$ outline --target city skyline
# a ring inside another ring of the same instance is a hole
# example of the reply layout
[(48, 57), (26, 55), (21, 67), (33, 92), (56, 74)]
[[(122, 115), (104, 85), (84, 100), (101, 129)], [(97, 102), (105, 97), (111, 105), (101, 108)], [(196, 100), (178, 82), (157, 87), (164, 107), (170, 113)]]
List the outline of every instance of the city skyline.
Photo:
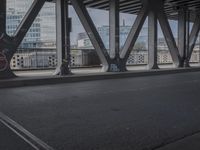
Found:
[[(42, 9), (35, 20), (29, 31), (25, 37), (19, 48), (19, 54), (16, 55), (12, 61), (12, 67), (16, 68), (25, 67), (37, 67), (35, 66), (44, 67), (55, 67), (57, 63), (56, 52), (56, 12), (55, 3), (46, 2)], [(95, 55), (92, 44), (79, 19), (75, 11), (72, 6), (69, 6), (69, 17), (72, 18), (71, 47), (73, 50), (71, 51), (72, 59), (72, 65), (83, 65), (88, 64), (85, 62), (91, 62), (87, 60), (91, 49)], [(7, 33), (12, 36), (26, 13), (34, 0), (8, 0), (7, 7)], [(129, 58), (127, 62), (129, 64), (144, 64), (148, 63), (148, 17), (145, 22)], [(110, 55), (109, 46), (109, 11), (96, 9), (87, 8), (88, 12), (91, 17), (98, 32), (101, 37), (106, 49)], [(134, 22), (136, 18), (136, 15), (120, 13), (120, 48), (122, 48), (125, 42)], [(158, 24), (158, 52), (159, 50), (158, 59), (158, 63), (171, 63), (172, 61), (169, 50), (161, 30), (160, 26)], [(169, 20), (172, 32), (177, 43), (178, 26), (177, 21)], [(43, 54), (42, 49), (50, 50)], [(198, 46), (196, 43), (196, 50), (200, 48)], [(197, 59), (195, 54), (195, 59), (191, 59), (193, 60)], [(21, 54), (20, 52), (21, 47)]]
[[(44, 6), (39, 15), (38, 18), (40, 18), (42, 23), (41, 24), (41, 34), (42, 32), (40, 39), (47, 42), (51, 40), (52, 41), (56, 41), (56, 29), (55, 24), (56, 26), (55, 19), (55, 4), (53, 3), (46, 2), (45, 6)], [(96, 27), (97, 28), (110, 25), (109, 24), (109, 13), (108, 11), (95, 9), (88, 8), (88, 11)], [(78, 34), (85, 31), (83, 27), (72, 6), (69, 6), (69, 15), (72, 19), (71, 45), (77, 45), (77, 42)], [(8, 0), (7, 6), (7, 10), (8, 12), (13, 9), (17, 12), (22, 12), (20, 20), (21, 20), (27, 11), (33, 1), (34, 0)], [(120, 13), (120, 25), (123, 25), (124, 21), (127, 26), (132, 26), (135, 20), (136, 16), (131, 14), (128, 14)], [(177, 23), (174, 21), (170, 21), (171, 28), (173, 33), (176, 38), (177, 36)], [(160, 38), (164, 37), (159, 26), (158, 29), (158, 37)], [(146, 19), (146, 23), (145, 23), (144, 27), (148, 27), (148, 19)], [(19, 25), (20, 21), (15, 25)], [(48, 11), (48, 8), (52, 8), (50, 9)], [(44, 14), (46, 15), (41, 15)]]

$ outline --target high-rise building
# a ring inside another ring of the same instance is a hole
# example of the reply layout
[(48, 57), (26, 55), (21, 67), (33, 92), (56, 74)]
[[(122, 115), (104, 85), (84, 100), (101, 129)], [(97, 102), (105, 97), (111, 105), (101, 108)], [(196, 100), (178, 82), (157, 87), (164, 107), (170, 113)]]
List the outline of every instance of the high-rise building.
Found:
[[(55, 44), (56, 38), (55, 17), (55, 4), (51, 3), (46, 3), (37, 17), (25, 37), (20, 46), (20, 48), (44, 48), (46, 47), (51, 48), (55, 48), (56, 46), (56, 42)], [(7, 0), (7, 20), (6, 24), (7, 28), (7, 34), (11, 36), (14, 35), (17, 28), (23, 18), (31, 5), (33, 1), (34, 0)]]

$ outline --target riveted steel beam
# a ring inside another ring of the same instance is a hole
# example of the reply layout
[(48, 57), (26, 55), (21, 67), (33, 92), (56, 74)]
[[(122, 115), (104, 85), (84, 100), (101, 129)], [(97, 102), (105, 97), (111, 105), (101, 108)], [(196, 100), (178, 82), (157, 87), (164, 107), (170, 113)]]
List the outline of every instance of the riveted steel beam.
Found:
[[(149, 48), (150, 52), (149, 57), (150, 62), (149, 67), (155, 65), (157, 69), (156, 58), (157, 49), (156, 42), (157, 41), (156, 34), (157, 30), (155, 24), (157, 18), (159, 22), (168, 46), (174, 63), (177, 66), (181, 65), (180, 64), (181, 58), (174, 38), (171, 29), (166, 15), (164, 12), (164, 0), (142, 0), (143, 7), (137, 17), (129, 35), (120, 55), (121, 58), (127, 60), (139, 35), (139, 34), (147, 16), (148, 14), (152, 19), (150, 23), (152, 24), (153, 30), (149, 31), (151, 37), (149, 37)], [(156, 5), (153, 4), (157, 3), (156, 4)], [(154, 15), (153, 17), (151, 16)]]
[(196, 18), (194, 23), (192, 29), (189, 39), (189, 49), (188, 60), (190, 60), (191, 56), (195, 46), (195, 44), (197, 40), (200, 29), (200, 15), (196, 15)]
[(159, 22), (165, 38), (167, 44), (169, 48), (169, 50), (171, 54), (173, 62), (176, 66), (176, 67), (180, 67), (179, 66), (181, 62), (181, 59), (178, 48), (171, 29), (166, 15), (164, 12), (164, 1), (160, 0), (156, 0), (156, 5), (157, 3), (155, 10), (157, 13)]
[(56, 75), (67, 75), (71, 73), (69, 68), (70, 62), (70, 34), (69, 27), (71, 23), (70, 22), (68, 16), (68, 2), (65, 0), (57, 0), (56, 3), (56, 32), (57, 54), (57, 60), (58, 64), (57, 68), (55, 72)]
[(190, 29), (190, 11), (186, 11), (186, 46), (185, 53), (186, 57), (184, 59), (184, 67), (190, 67), (189, 62), (189, 58), (188, 60), (189, 57), (189, 52), (190, 54), (189, 49), (190, 46), (189, 45)]
[(15, 77), (15, 76), (10, 67), (10, 63), (12, 58), (18, 47), (21, 43), (32, 24), (45, 2), (45, 0), (34, 0), (34, 1), (30, 8), (21, 22), (15, 33), (13, 37), (8, 36), (6, 33), (6, 9), (6, 0), (2, 0), (1, 2), (0, 9), (0, 79), (3, 78), (10, 78)]
[(148, 8), (146, 7), (142, 7), (142, 8), (137, 16), (135, 21), (128, 36), (126, 41), (124, 45), (120, 54), (120, 58), (126, 60), (126, 62), (131, 52), (132, 51), (136, 41), (144, 24), (146, 18), (148, 14)]
[(119, 58), (120, 46), (120, 25), (119, 25), (120, 23), (119, 18), (120, 20), (119, 15), (119, 0), (110, 0), (110, 7), (109, 14), (110, 30), (110, 56), (113, 60), (116, 56), (117, 57)]
[(180, 55), (183, 60), (186, 56), (186, 24), (187, 20), (186, 16), (186, 12), (185, 8), (181, 8), (183, 9), (180, 9), (178, 13), (179, 13), (178, 22), (178, 46)]
[(12, 45), (12, 40), (11, 38), (7, 36), (6, 31), (6, 0), (2, 0), (1, 2), (0, 9), (0, 79), (5, 78), (11, 78), (16, 76), (12, 73), (12, 72), (10, 68), (10, 61), (12, 57), (13, 53), (9, 51)]
[(18, 47), (24, 38), (29, 29), (33, 23), (38, 14), (42, 8), (46, 0), (34, 0), (30, 8), (24, 17), (17, 29), (14, 35), (14, 40), (16, 47)]
[(151, 69), (158, 69), (157, 60), (157, 38), (158, 34), (157, 27), (157, 14), (153, 11), (149, 11), (148, 18), (148, 68)]
[(189, 42), (190, 26), (190, 17), (189, 19), (190, 14), (186, 7), (185, 7), (178, 9), (178, 47), (181, 59), (181, 61), (179, 67), (189, 67), (189, 62), (188, 58), (189, 50)]
[(110, 62), (110, 57), (108, 53), (100, 36), (89, 14), (82, 0), (71, 0), (71, 3), (74, 8), (76, 12), (79, 17), (79, 18), (89, 37), (99, 57), (103, 66), (103, 70), (106, 71), (108, 70)]
[(0, 11), (0, 35), (6, 32), (5, 29), (6, 31), (6, 0), (1, 0)]
[(109, 8), (110, 8), (109, 12), (110, 36), (109, 35), (110, 43), (110, 52), (111, 62), (109, 64), (108, 72), (123, 72), (127, 70), (126, 67), (126, 62), (122, 59), (120, 57), (120, 23), (119, 0), (109, 0)]

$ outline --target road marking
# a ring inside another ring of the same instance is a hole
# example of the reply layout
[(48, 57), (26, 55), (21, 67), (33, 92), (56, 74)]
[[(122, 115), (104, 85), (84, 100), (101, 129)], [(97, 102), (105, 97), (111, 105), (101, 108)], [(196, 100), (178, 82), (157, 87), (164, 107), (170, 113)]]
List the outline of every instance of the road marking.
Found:
[(35, 136), (28, 131), (16, 122), (1, 112), (0, 113), (0, 122), (2, 123), (16, 134), (31, 146), (36, 150), (54, 150), (54, 149)]

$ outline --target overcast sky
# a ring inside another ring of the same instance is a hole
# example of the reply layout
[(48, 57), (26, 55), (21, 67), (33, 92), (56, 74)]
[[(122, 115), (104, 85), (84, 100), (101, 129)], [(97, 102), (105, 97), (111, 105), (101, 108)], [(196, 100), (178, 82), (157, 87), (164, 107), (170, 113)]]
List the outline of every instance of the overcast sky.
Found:
[[(109, 16), (108, 11), (93, 9), (88, 9), (90, 15), (96, 26), (96, 27), (100, 27), (104, 25), (109, 25)], [(72, 7), (70, 7), (70, 9), (69, 14), (71, 18), (72, 16), (72, 31), (71, 36), (72, 34), (72, 41), (76, 41), (77, 35), (78, 33), (83, 32), (85, 31), (82, 25), (81, 24), (81, 23), (76, 14), (76, 13)], [(125, 14), (121, 14), (120, 16), (120, 20), (121, 24), (123, 24), (123, 20), (125, 20), (126, 25), (132, 25), (134, 21), (135, 17), (134, 15)]]
[[(101, 10), (95, 9), (88, 9), (90, 15), (96, 26), (96, 27), (100, 27), (104, 25), (109, 25), (109, 15), (108, 11)], [(76, 14), (76, 13), (72, 7), (70, 7), (69, 12), (70, 17), (72, 17), (72, 31), (71, 35), (72, 39), (71, 39), (73, 44), (75, 44), (77, 36), (78, 33), (83, 32), (85, 31), (80, 22)], [(132, 26), (134, 22), (136, 17), (135, 15), (127, 14), (120, 14), (120, 23), (122, 26), (124, 20), (126, 25), (128, 25)], [(172, 28), (172, 31), (175, 37), (177, 36), (177, 23), (174, 22), (176, 21), (170, 21), (170, 24)], [(158, 32), (158, 36), (160, 37), (164, 36), (163, 35), (159, 26)], [(144, 26), (147, 26), (147, 20), (146, 23)]]

